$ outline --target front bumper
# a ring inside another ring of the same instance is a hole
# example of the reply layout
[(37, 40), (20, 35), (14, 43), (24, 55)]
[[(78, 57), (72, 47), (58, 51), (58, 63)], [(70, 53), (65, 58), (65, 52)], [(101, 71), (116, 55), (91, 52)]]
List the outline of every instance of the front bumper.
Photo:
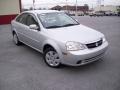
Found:
[(93, 49), (89, 49), (78, 51), (73, 51), (69, 52), (65, 55), (63, 55), (63, 60), (62, 58), (61, 63), (73, 66), (78, 66), (90, 63), (94, 61), (98, 60), (102, 57), (103, 57), (104, 54), (107, 49), (108, 45), (108, 42), (107, 41), (105, 42), (100, 46)]

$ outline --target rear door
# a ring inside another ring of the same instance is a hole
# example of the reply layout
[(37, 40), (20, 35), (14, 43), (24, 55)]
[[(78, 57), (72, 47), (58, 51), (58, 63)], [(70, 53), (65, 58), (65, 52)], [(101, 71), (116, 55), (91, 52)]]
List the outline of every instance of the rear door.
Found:
[(15, 25), (16, 23), (15, 28), (16, 29), (19, 40), (26, 43), (28, 42), (28, 37), (27, 39), (26, 32), (27, 34), (26, 30), (28, 27), (26, 24), (26, 19), (28, 15), (27, 13), (25, 13), (21, 14), (21, 15), (17, 17), (16, 21)]

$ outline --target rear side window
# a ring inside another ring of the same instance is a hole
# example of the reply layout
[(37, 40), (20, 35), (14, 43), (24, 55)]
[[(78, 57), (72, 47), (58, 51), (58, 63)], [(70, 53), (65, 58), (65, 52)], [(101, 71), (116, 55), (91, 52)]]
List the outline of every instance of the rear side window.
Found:
[(26, 25), (26, 19), (28, 15), (29, 14), (24, 14), (26, 13), (22, 14), (21, 15), (17, 17), (16, 21), (18, 22)]

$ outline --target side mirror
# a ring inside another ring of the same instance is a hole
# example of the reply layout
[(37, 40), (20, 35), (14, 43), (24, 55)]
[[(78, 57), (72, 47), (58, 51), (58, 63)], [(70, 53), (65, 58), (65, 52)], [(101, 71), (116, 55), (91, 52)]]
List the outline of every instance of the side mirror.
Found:
[(30, 30), (31, 29), (38, 30), (40, 28), (35, 24), (31, 24), (33, 25), (29, 25)]

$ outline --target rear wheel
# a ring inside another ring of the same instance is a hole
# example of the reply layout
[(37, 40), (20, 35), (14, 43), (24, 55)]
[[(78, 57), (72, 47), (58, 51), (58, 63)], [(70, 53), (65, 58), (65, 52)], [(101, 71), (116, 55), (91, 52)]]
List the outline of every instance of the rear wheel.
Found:
[(20, 42), (16, 33), (14, 33), (13, 36), (13, 40), (16, 45), (20, 45), (21, 42)]
[(49, 48), (45, 50), (44, 53), (44, 58), (45, 62), (48, 66), (56, 68), (60, 66), (60, 59), (58, 54), (53, 48)]

